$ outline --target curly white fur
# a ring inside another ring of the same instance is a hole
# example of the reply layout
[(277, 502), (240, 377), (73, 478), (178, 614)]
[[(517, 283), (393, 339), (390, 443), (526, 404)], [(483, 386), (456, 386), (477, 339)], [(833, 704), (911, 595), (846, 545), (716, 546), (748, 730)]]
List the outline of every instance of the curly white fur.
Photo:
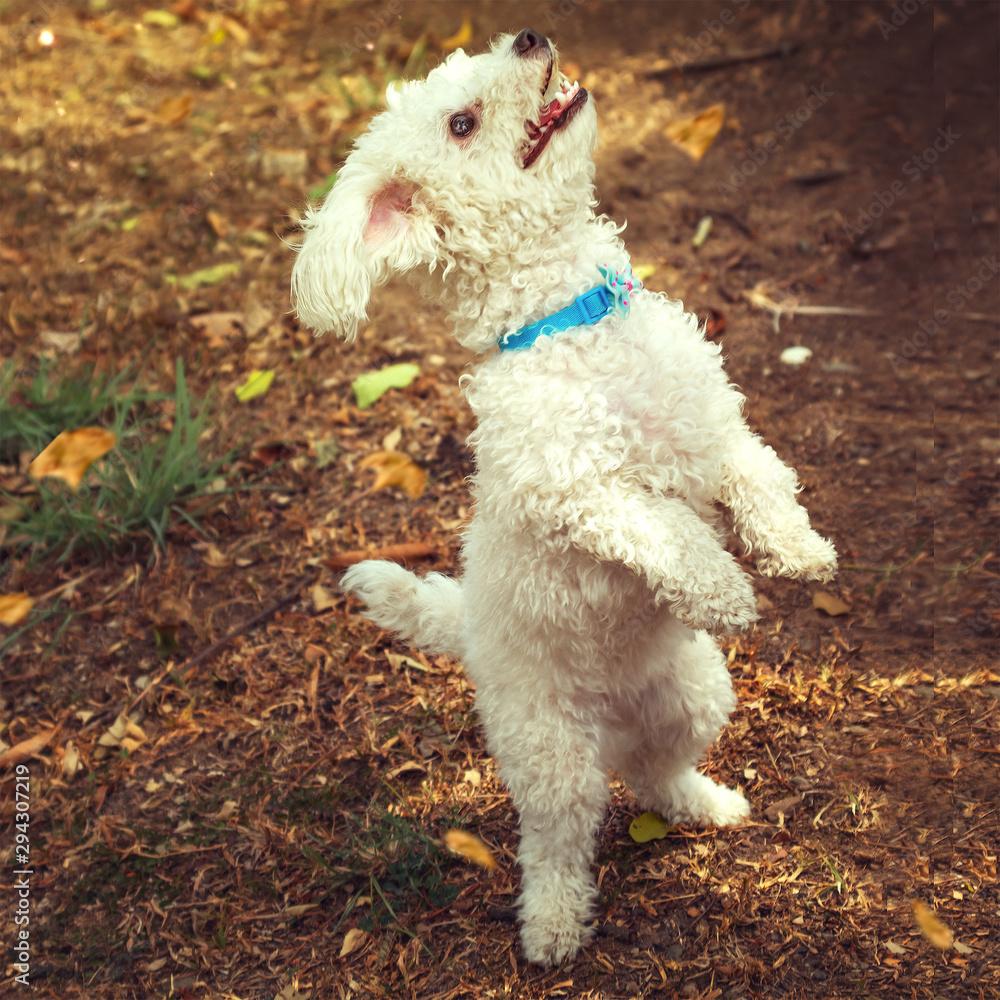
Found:
[[(342, 585), (367, 603), (371, 619), (417, 644), (461, 658), (477, 686), (477, 707), (490, 747), (521, 816), (522, 942), (528, 959), (546, 966), (573, 957), (590, 933), (596, 890), (591, 871), (596, 833), (606, 808), (608, 768), (619, 770), (645, 806), (674, 821), (721, 825), (737, 823), (750, 812), (746, 799), (694, 770), (737, 704), (723, 656), (706, 631), (737, 631), (757, 618), (751, 582), (724, 546), (715, 505), (727, 506), (735, 529), (764, 572), (827, 580), (836, 567), (834, 547), (814, 532), (796, 498), (796, 475), (744, 424), (741, 395), (726, 380), (718, 347), (706, 341), (695, 318), (664, 296), (640, 290), (629, 312), (546, 337), (522, 351), (489, 353), (463, 384), (477, 421), (474, 519), (465, 536), (461, 581), (434, 574), (422, 579), (388, 562), (365, 562), (348, 571)], [(489, 53), (472, 58), (459, 51), (426, 78), (388, 95), (389, 107), (360, 139), (323, 205), (310, 213), (291, 282), (298, 315), (311, 327), (351, 337), (365, 316), (371, 291), (395, 271), (413, 274), (426, 291), (450, 303), (459, 341), (485, 353), (505, 334), (553, 313), (601, 282), (598, 265), (623, 270), (629, 261), (614, 224), (593, 214), (592, 159), (597, 117), (587, 102), (525, 169), (526, 121), (535, 121), (559, 88), (554, 51), (545, 39), (525, 33), (500, 38)], [(455, 137), (449, 128), (457, 113), (473, 119), (471, 134)]]

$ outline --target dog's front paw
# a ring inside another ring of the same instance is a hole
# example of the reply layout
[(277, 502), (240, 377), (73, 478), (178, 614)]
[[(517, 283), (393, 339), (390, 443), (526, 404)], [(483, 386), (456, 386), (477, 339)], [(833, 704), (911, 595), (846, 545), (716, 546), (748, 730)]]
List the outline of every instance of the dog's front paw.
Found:
[(669, 600), (670, 609), (683, 622), (692, 628), (713, 633), (735, 633), (747, 629), (758, 617), (755, 595), (750, 579), (733, 560), (728, 568), (730, 572), (714, 577), (712, 589), (704, 592), (681, 593)]
[(700, 826), (722, 827), (739, 825), (750, 816), (751, 806), (742, 793), (717, 783), (694, 769), (690, 769), (658, 789), (658, 794), (647, 800), (670, 823), (693, 823)]
[(418, 588), (417, 577), (392, 561), (368, 560), (356, 564), (347, 571), (341, 581), (341, 588), (366, 603), (368, 617), (381, 627), (401, 631), (410, 626), (411, 610)]
[(735, 826), (739, 825), (750, 816), (751, 808), (748, 800), (739, 792), (722, 785), (715, 785), (711, 795), (707, 796), (700, 820), (700, 824), (721, 827)]
[(592, 928), (585, 926), (568, 911), (556, 909), (548, 912), (542, 911), (524, 915), (521, 931), (522, 946), (525, 957), (529, 962), (548, 968), (574, 958), (580, 949), (592, 936)]
[(837, 568), (837, 555), (832, 543), (811, 529), (797, 538), (786, 540), (780, 550), (770, 552), (758, 561), (758, 569), (764, 574), (770, 576), (778, 575), (826, 582), (833, 578)]

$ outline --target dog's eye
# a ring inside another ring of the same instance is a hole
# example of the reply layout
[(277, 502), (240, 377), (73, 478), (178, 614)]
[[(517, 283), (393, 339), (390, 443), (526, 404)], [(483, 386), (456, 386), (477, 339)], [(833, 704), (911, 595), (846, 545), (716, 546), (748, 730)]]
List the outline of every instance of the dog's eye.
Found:
[(452, 135), (457, 138), (462, 139), (467, 138), (475, 130), (477, 123), (474, 116), (465, 112), (454, 115), (450, 120), (449, 127)]

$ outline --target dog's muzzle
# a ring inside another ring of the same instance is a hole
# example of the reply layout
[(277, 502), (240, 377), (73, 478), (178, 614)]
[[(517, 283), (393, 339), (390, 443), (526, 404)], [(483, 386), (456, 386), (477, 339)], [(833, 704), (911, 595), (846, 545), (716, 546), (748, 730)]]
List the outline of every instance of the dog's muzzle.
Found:
[[(588, 99), (588, 92), (577, 83), (561, 78), (561, 86), (550, 101), (541, 105), (536, 120), (525, 119), (524, 126), (529, 139), (521, 160), (523, 168), (528, 168), (537, 160), (555, 132), (567, 125)], [(546, 59), (546, 74), (540, 90), (542, 102), (549, 88), (555, 64), (555, 59), (551, 44), (546, 37), (533, 29), (525, 28), (515, 38), (511, 46), (519, 58)]]

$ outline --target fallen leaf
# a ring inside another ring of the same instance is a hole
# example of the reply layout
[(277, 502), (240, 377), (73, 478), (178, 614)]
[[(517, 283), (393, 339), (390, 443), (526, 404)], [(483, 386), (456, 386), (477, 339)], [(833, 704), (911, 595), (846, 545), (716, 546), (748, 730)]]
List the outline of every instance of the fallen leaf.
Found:
[(727, 327), (727, 319), (725, 315), (718, 310), (710, 307), (708, 310), (708, 316), (705, 321), (705, 337), (710, 340), (714, 340), (723, 334)]
[(891, 941), (886, 941), (885, 944), (886, 948), (893, 954), (899, 956), (905, 954), (905, 948)]
[(332, 569), (344, 569), (368, 559), (380, 559), (399, 563), (403, 563), (436, 555), (438, 551), (435, 547), (422, 543), (402, 543), (373, 550), (362, 549), (338, 553), (328, 558), (325, 564)]
[(62, 765), (63, 774), (66, 779), (72, 780), (78, 772), (80, 767), (80, 754), (73, 740), (69, 740), (65, 747)]
[(156, 113), (158, 120), (166, 124), (180, 122), (190, 115), (194, 99), (193, 95), (188, 94), (174, 98), (168, 98), (161, 102)]
[(333, 463), (337, 458), (340, 452), (340, 445), (336, 439), (321, 439), (313, 442), (312, 449), (316, 458), (316, 465), (317, 469), (322, 469)]
[(426, 472), (403, 453), (388, 451), (379, 451), (366, 456), (358, 465), (362, 468), (375, 468), (377, 477), (371, 490), (376, 491), (392, 486), (399, 488), (413, 498), (419, 497), (425, 489), (427, 478)]
[(144, 24), (171, 29), (176, 28), (180, 23), (180, 18), (175, 14), (166, 10), (150, 10), (143, 13), (142, 20)]
[(35, 459), (28, 468), (29, 475), (39, 479), (50, 476), (64, 479), (73, 489), (77, 488), (91, 464), (115, 446), (117, 439), (114, 434), (97, 427), (86, 427), (80, 429), (61, 432)]
[(451, 851), (463, 857), (488, 870), (494, 870), (498, 867), (491, 851), (481, 840), (468, 832), (457, 829), (451, 829), (444, 835), (445, 843)]
[(407, 668), (417, 669), (422, 672), (427, 672), (428, 668), (423, 664), (411, 657), (389, 651), (386, 651), (385, 655), (387, 660), (394, 670), (401, 670)]
[(232, 311), (219, 311), (194, 315), (189, 318), (189, 322), (194, 329), (202, 333), (210, 346), (219, 347), (225, 346), (229, 336), (239, 335), (244, 316), (242, 312)]
[(15, 248), (0, 245), (0, 260), (19, 265), (27, 261), (27, 255)]
[(963, 942), (955, 941), (954, 943), (954, 947), (956, 951), (963, 955), (971, 954), (972, 948)]
[(812, 357), (813, 352), (810, 348), (803, 346), (792, 346), (783, 350), (778, 358), (782, 363), (794, 366), (803, 364)]
[(416, 770), (421, 772), (426, 771), (426, 767), (418, 762), (410, 760), (405, 762), (399, 766), (389, 771), (386, 776), (391, 779), (397, 777), (403, 773)]
[(305, 149), (266, 149), (261, 151), (259, 164), (262, 176), (266, 178), (285, 178), (300, 182), (304, 181), (308, 164), (308, 156)]
[(440, 42), (440, 49), (445, 52), (449, 52), (466, 45), (472, 40), (472, 27), (470, 19), (465, 16), (459, 29), (455, 34)]
[(644, 843), (656, 839), (662, 839), (667, 836), (671, 829), (659, 814), (648, 810), (634, 819), (629, 828), (629, 835), (635, 843)]
[(319, 584), (317, 584), (312, 588), (311, 595), (315, 610), (319, 612), (327, 610), (335, 605), (337, 598)]
[(363, 409), (368, 408), (391, 388), (403, 388), (409, 385), (419, 373), (419, 366), (410, 362), (388, 366), (374, 372), (365, 373), (357, 377), (352, 384), (358, 408)]
[(846, 614), (851, 611), (851, 607), (838, 597), (829, 594), (823, 591), (817, 591), (813, 596), (812, 601), (814, 608), (822, 611), (830, 616), (838, 616)]
[(706, 241), (711, 231), (713, 224), (713, 219), (711, 215), (705, 215), (699, 222), (692, 240), (691, 244), (694, 249), (699, 249)]
[(206, 548), (203, 558), (204, 563), (213, 568), (224, 568), (230, 566), (230, 561), (228, 557), (222, 553), (214, 543), (209, 543)]
[(766, 818), (771, 822), (778, 822), (781, 817), (789, 818), (801, 806), (803, 799), (798, 795), (792, 795), (778, 801), (767, 808), (764, 813)]
[(921, 932), (933, 946), (943, 951), (951, 947), (953, 943), (953, 934), (950, 928), (936, 916), (932, 910), (921, 901), (914, 899), (911, 904), (914, 917)]
[(49, 348), (55, 353), (74, 353), (80, 349), (82, 338), (80, 332), (64, 332), (52, 330), (46, 330), (39, 333), (39, 341), (44, 347)]
[(237, 809), (238, 803), (234, 800), (225, 800), (218, 812), (212, 818), (224, 821), (229, 819)]
[(341, 958), (352, 953), (360, 947), (367, 936), (366, 932), (358, 928), (355, 928), (348, 931), (345, 935), (339, 955)]
[(28, 614), (34, 603), (34, 599), (22, 592), (10, 594), (0, 594), (0, 624), (11, 626), (18, 624)]
[(274, 370), (254, 370), (249, 374), (245, 383), (235, 389), (236, 398), (241, 402), (246, 402), (267, 392), (273, 381), (275, 374)]
[(147, 737), (141, 727), (136, 724), (124, 714), (120, 714), (97, 741), (98, 745), (94, 751), (94, 759), (99, 760), (107, 757), (114, 751), (123, 749), (128, 753), (132, 753), (146, 741)]
[(239, 272), (241, 268), (240, 262), (229, 262), (202, 269), (185, 276), (176, 279), (176, 283), (182, 290), (191, 290), (197, 287), (217, 284)]
[(724, 121), (725, 113), (725, 104), (718, 104), (707, 109), (692, 118), (677, 120), (666, 126), (664, 135), (695, 160), (700, 161), (718, 133)]
[(57, 732), (57, 728), (51, 728), (14, 745), (0, 755), (0, 767), (17, 765), (29, 759), (37, 754), (48, 745)]
[(228, 236), (229, 228), (223, 216), (219, 213), (213, 210), (206, 211), (206, 219), (216, 236), (220, 238)]
[(641, 281), (644, 282), (655, 273), (657, 269), (655, 265), (648, 264), (646, 265), (641, 265), (633, 266), (633, 275)]

